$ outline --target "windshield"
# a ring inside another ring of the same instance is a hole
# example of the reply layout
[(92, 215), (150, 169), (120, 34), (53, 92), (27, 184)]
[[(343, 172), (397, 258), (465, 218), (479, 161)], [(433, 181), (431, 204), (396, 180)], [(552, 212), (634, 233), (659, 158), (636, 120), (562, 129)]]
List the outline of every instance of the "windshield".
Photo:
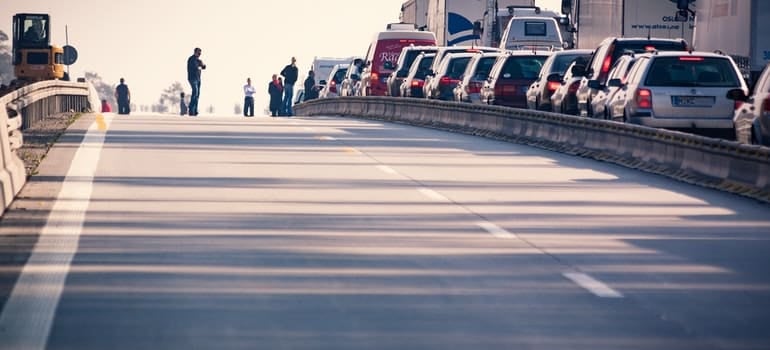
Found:
[(681, 57), (663, 57), (655, 59), (651, 64), (646, 80), (645, 85), (650, 86), (684, 86), (689, 87), (693, 86), (702, 87), (740, 87), (740, 81), (731, 62), (725, 58), (707, 58), (688, 56)]

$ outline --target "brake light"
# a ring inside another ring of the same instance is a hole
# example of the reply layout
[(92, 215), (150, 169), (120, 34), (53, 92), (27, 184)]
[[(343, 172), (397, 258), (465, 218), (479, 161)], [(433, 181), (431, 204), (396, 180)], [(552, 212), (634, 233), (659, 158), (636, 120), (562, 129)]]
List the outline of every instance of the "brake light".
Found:
[(739, 109), (743, 106), (744, 102), (743, 101), (735, 100), (734, 101), (734, 110), (738, 110)]
[(337, 93), (337, 89), (336, 87), (337, 83), (335, 81), (331, 81), (330, 85), (329, 86), (329, 91), (333, 93)]
[(373, 72), (371, 73), (371, 77), (370, 81), (377, 81), (378, 83), (379, 79), (379, 74), (375, 72)]
[(644, 47), (645, 52), (654, 52), (656, 50), (655, 46), (649, 45)]
[(556, 91), (561, 85), (561, 83), (557, 82), (548, 82), (547, 86), (547, 90), (552, 93)]
[(770, 114), (770, 97), (769, 97), (765, 99), (763, 103), (763, 110), (762, 108), (763, 115), (767, 115)]
[(704, 59), (703, 57), (699, 57), (683, 56), (684, 57), (679, 57), (679, 60), (682, 61), (695, 61), (697, 62), (704, 61)]
[(611, 54), (610, 56), (609, 54), (608, 56), (606, 56), (603, 62), (601, 70), (601, 73), (604, 74), (608, 73), (611, 68), (612, 58)]
[(466, 87), (466, 92), (470, 94), (473, 93), (480, 93), (482, 86), (483, 85), (479, 82), (470, 82)]
[(422, 80), (412, 80), (411, 85), (411, 87), (422, 87), (424, 85), (424, 81)]
[(580, 85), (580, 81), (576, 81), (569, 86), (568, 90), (568, 94), (571, 95), (576, 95)]
[(439, 81), (439, 85), (444, 86), (449, 85), (453, 83), (459, 83), (459, 80), (454, 80), (447, 76), (443, 76)]
[(651, 91), (648, 89), (638, 89), (636, 93), (635, 99), (638, 107), (640, 108), (647, 109), (651, 109), (652, 107)]
[(514, 95), (516, 94), (516, 89), (515, 85), (501, 84), (499, 83), (495, 85), (495, 96)]

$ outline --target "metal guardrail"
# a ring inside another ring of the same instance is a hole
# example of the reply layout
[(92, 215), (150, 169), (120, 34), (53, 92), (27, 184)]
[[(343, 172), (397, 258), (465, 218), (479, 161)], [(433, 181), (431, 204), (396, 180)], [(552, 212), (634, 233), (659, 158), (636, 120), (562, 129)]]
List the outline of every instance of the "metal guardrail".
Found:
[(34, 125), (47, 116), (70, 111), (83, 111), (95, 108), (100, 105), (98, 95), (90, 83), (79, 83), (53, 80), (40, 82), (28, 85), (0, 97), (0, 216), (4, 212), (24, 185), (27, 176), (23, 162), (15, 152), (23, 145), (22, 131)]
[(444, 129), (508, 140), (551, 150), (605, 161), (648, 172), (654, 173), (701, 186), (719, 189), (753, 198), (770, 203), (770, 148), (711, 138), (662, 129), (656, 129), (637, 125), (544, 112), (503, 107), (401, 98), (379, 97), (343, 97), (339, 98), (314, 100), (295, 106), (294, 111), (299, 115), (336, 115), (399, 122)]

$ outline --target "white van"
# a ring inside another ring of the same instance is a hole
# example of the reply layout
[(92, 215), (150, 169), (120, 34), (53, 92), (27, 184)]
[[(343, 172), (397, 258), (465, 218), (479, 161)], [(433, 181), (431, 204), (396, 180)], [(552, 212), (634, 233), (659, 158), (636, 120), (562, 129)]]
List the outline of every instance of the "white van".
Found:
[(504, 50), (563, 50), (564, 44), (560, 29), (559, 24), (554, 18), (546, 17), (530, 16), (520, 17), (516, 16), (511, 18), (501, 39), (500, 48)]

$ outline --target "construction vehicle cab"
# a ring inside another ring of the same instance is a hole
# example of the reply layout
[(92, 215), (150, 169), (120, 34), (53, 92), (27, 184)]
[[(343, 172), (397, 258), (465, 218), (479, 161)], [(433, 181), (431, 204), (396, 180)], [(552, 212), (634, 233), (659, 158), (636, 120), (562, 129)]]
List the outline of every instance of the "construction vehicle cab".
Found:
[(13, 18), (13, 59), (14, 71), (17, 79), (29, 81), (36, 81), (54, 79), (60, 79), (64, 78), (63, 49), (50, 44), (50, 16), (46, 14), (16, 14)]

